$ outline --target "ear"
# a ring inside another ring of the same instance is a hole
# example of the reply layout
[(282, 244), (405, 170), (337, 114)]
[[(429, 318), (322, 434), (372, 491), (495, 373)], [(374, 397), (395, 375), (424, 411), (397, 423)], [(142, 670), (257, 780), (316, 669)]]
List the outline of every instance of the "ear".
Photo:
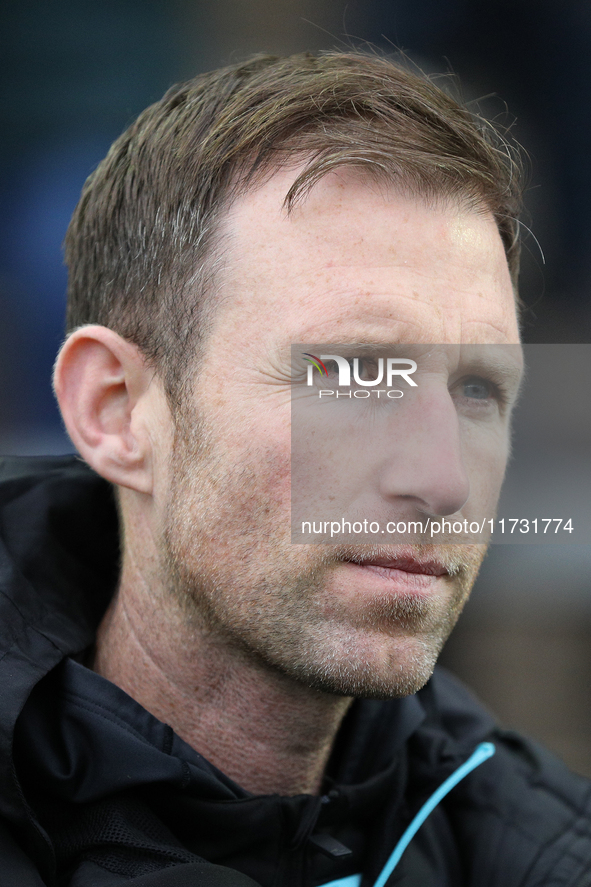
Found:
[(150, 389), (154, 379), (154, 371), (148, 367), (137, 347), (106, 327), (90, 324), (79, 329), (70, 335), (60, 350), (54, 372), (54, 388), (68, 433), (81, 456), (98, 473), (113, 483), (144, 493), (152, 492), (152, 439), (150, 433)]

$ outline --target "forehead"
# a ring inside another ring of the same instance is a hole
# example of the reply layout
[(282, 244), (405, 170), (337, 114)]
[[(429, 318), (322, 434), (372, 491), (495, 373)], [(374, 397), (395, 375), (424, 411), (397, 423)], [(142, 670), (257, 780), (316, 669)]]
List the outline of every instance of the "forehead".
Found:
[(519, 341), (514, 297), (502, 242), (492, 215), (451, 201), (429, 203), (368, 182), (353, 170), (340, 170), (323, 177), (288, 215), (284, 206), (285, 197), (299, 170), (289, 169), (277, 173), (255, 191), (237, 199), (223, 225), (228, 254), (217, 321), (227, 330), (277, 340), (278, 345), (301, 341), (329, 342), (395, 342), (502, 343)]

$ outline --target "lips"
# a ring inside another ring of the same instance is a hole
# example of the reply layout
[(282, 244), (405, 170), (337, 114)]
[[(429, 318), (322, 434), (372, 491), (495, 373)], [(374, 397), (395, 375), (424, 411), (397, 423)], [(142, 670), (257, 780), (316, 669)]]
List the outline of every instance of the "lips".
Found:
[(441, 576), (448, 575), (449, 571), (443, 563), (435, 559), (425, 559), (412, 556), (380, 555), (361, 555), (346, 558), (346, 562), (363, 567), (371, 567), (422, 575), (433, 576)]

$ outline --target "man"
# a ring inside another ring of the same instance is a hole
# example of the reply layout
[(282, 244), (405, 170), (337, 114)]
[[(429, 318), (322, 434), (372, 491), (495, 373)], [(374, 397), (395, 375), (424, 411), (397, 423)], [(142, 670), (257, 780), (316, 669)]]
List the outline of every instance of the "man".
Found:
[[(459, 515), (472, 503), (494, 510), (508, 451), (510, 409), (518, 387), (519, 359), (507, 370), (507, 396), (481, 372), (464, 371), (461, 354), (467, 347), (488, 345), (518, 353), (516, 302), (518, 188), (515, 162), (493, 133), (431, 83), (380, 58), (336, 53), (283, 59), (263, 57), (200, 77), (171, 91), (131, 125), (87, 183), (65, 241), (70, 277), (68, 336), (56, 364), (55, 387), (66, 426), (84, 462), (63, 459), (5, 466), (3, 504), (5, 608), (3, 739), (3, 885), (114, 885), (470, 885), (591, 884), (591, 787), (533, 744), (505, 731), (450, 677), (432, 672), (435, 660), (468, 595), (484, 553), (484, 545), (415, 541), (399, 545), (293, 545), (290, 533), (290, 345), (303, 342), (417, 346), (430, 362), (413, 413), (418, 436), (368, 482), (374, 503), (394, 517)], [(119, 576), (115, 512), (109, 484), (116, 490), (122, 539)]]

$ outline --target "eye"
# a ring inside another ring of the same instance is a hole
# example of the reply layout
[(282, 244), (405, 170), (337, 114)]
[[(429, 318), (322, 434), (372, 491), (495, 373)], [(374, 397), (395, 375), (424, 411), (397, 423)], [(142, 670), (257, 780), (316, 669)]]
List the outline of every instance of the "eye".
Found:
[(489, 380), (479, 377), (469, 377), (460, 382), (461, 393), (467, 398), (479, 400), (487, 400), (491, 398), (497, 397), (498, 393), (497, 386)]

